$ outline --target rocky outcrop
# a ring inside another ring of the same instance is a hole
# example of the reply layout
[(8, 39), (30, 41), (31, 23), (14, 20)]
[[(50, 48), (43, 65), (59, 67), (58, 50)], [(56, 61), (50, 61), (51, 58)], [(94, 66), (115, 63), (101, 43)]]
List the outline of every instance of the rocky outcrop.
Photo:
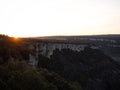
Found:
[[(32, 65), (37, 65), (38, 60), (38, 56), (41, 55), (46, 56), (44, 57), (49, 57), (54, 53), (52, 52), (56, 49), (60, 50), (65, 49), (70, 49), (74, 51), (79, 51), (84, 50), (84, 48), (88, 45), (86, 44), (68, 44), (54, 43), (33, 43), (35, 44), (30, 44), (29, 46), (30, 50), (31, 50), (34, 52), (29, 55), (29, 64)], [(93, 48), (95, 48), (94, 46)]]

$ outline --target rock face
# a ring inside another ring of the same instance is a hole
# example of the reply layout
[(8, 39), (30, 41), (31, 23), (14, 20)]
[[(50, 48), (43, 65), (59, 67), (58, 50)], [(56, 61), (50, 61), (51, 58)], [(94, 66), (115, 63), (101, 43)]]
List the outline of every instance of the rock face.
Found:
[[(112, 39), (109, 40), (105, 39), (99, 39), (99, 38), (97, 39), (93, 38), (89, 39), (91, 38), (84, 39), (86, 38), (82, 39), (82, 38), (79, 40), (76, 41), (72, 40), (74, 41), (67, 40), (69, 41), (65, 41), (63, 40), (62, 42), (54, 40), (52, 41), (47, 41), (49, 42), (45, 41), (43, 42), (39, 41), (35, 41), (34, 43), (29, 44), (29, 48), (37, 55), (33, 55), (31, 56), (30, 54), (30, 63), (34, 65), (37, 65), (35, 64), (36, 62), (34, 61), (38, 61), (38, 56), (42, 54), (44, 56), (50, 57), (53, 53), (54, 50), (57, 49), (61, 50), (62, 49), (70, 49), (74, 51), (78, 51), (85, 50), (83, 49), (87, 46), (89, 46), (94, 49), (99, 49), (101, 50), (109, 56), (113, 58), (116, 62), (120, 62), (120, 42), (118, 38), (118, 40), (114, 39), (116, 40)], [(32, 62), (34, 63), (31, 63)]]
[(30, 44), (29, 48), (34, 52), (34, 54), (30, 54), (29, 64), (33, 65), (37, 65), (38, 60), (38, 56), (41, 55), (46, 56), (44, 57), (49, 57), (54, 53), (52, 52), (56, 49), (62, 50), (63, 49), (70, 49), (74, 51), (79, 51), (84, 50), (84, 48), (88, 45), (84, 44), (61, 44), (57, 43), (59, 44), (55, 43), (33, 43), (35, 44)]

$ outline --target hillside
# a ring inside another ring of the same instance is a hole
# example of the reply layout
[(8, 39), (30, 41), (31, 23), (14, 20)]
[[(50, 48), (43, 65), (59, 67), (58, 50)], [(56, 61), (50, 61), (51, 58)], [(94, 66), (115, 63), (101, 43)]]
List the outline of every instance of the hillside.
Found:
[(83, 89), (84, 90), (116, 90), (120, 89), (120, 85), (119, 87), (120, 81), (120, 75), (119, 77), (120, 71), (120, 64), (117, 63), (109, 57), (104, 54), (104, 53), (99, 50), (88, 48), (84, 48), (86, 49), (80, 52), (73, 51), (69, 49), (64, 49), (60, 51), (57, 48), (53, 53), (53, 55), (51, 55), (50, 59), (43, 57), (41, 59), (41, 55), (39, 58), (38, 66), (40, 67), (47, 68), (52, 71), (56, 72), (68, 80), (76, 81), (80, 83)]
[[(33, 89), (40, 90), (119, 90), (120, 88), (120, 66), (119, 59), (117, 60), (113, 59), (112, 55), (119, 56), (119, 42), (117, 42), (111, 41), (111, 39), (106, 41), (106, 39), (102, 41), (95, 40), (93, 44), (89, 39), (88, 42), (83, 40), (84, 44), (80, 39), (79, 42), (72, 40), (74, 41), (52, 40), (43, 40), (27, 38), (21, 38), (17, 39), (3, 35), (1, 35), (0, 38), (0, 74), (1, 72), (0, 79), (0, 89), (3, 90), (3, 89), (8, 90), (35, 90)], [(118, 38), (117, 41), (119, 41)]]

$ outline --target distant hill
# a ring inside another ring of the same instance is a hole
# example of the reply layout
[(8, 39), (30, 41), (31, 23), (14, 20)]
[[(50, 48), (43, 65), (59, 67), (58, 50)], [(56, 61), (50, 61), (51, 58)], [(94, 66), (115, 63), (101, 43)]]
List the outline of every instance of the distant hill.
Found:
[[(71, 39), (72, 40), (72, 39), (82, 39), (82, 38), (107, 38), (107, 39), (117, 39), (117, 38), (120, 38), (120, 34), (108, 34), (108, 35), (81, 35), (81, 36), (44, 36), (44, 37), (33, 37), (33, 38), (35, 38), (35, 39), (55, 39), (55, 40), (67, 40), (67, 39)], [(32, 37), (31, 38), (32, 38)]]

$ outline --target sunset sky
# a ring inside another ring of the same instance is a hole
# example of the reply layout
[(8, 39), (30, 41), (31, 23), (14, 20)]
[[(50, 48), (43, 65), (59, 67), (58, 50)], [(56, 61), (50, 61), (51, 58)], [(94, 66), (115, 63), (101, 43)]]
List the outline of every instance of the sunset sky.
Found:
[(120, 34), (120, 0), (0, 0), (0, 33), (2, 34), (6, 34), (10, 36), (24, 37), (31, 36), (42, 36), (61, 35), (85, 35), (104, 34)]

